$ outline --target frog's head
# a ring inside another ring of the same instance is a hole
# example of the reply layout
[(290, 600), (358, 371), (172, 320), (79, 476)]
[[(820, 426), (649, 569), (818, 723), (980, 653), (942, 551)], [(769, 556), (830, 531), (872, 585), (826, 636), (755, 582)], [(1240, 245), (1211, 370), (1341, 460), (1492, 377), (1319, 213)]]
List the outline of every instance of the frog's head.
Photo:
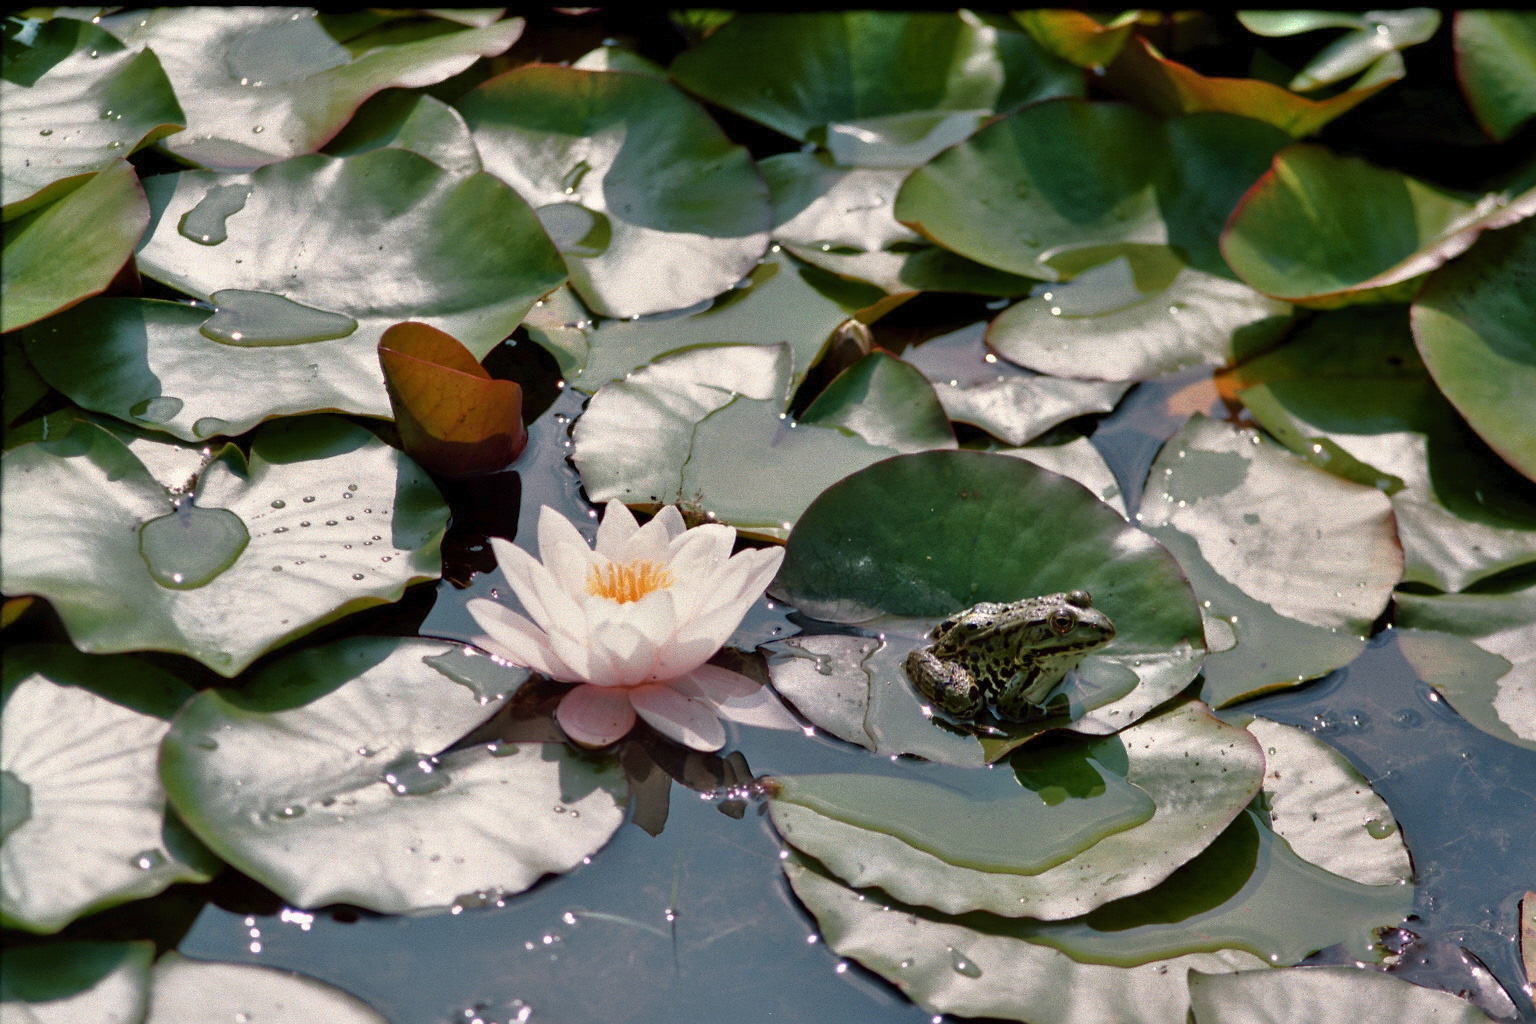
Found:
[(1076, 657), (1101, 648), (1115, 636), (1115, 627), (1107, 615), (1092, 607), (1092, 598), (1085, 590), (1024, 599), (1010, 604), (981, 603), (940, 623), (933, 633), (943, 647), (957, 651), (988, 649), (1039, 658)]

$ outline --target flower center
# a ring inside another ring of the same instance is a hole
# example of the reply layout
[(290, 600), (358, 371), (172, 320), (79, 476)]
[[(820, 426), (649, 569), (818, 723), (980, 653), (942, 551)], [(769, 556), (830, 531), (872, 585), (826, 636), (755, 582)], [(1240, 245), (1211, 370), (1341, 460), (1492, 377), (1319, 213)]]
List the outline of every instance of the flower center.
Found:
[(590, 594), (623, 603), (637, 601), (653, 591), (671, 586), (674, 580), (667, 568), (648, 559), (642, 559), (623, 564), (610, 563), (601, 567), (593, 566), (588, 570), (587, 589)]

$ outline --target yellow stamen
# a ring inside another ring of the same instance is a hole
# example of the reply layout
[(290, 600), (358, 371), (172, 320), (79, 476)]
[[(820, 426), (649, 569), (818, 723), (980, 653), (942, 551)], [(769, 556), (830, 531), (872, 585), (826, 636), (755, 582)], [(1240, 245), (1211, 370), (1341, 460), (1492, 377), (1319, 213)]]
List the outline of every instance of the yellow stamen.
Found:
[(637, 601), (653, 591), (671, 586), (674, 580), (667, 568), (647, 559), (641, 559), (625, 564), (609, 564), (601, 567), (593, 566), (589, 569), (587, 587), (590, 594), (623, 603)]

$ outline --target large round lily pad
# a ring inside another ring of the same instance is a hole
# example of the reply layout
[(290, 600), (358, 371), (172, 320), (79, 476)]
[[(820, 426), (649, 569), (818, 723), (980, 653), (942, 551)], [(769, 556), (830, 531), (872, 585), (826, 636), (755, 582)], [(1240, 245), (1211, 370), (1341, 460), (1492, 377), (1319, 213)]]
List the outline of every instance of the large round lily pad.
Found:
[[(112, 328), (115, 346), (131, 353), (122, 374), (184, 362), (199, 380), (226, 378), (236, 388), (249, 382), (252, 362), (270, 356), (273, 374), (298, 377), (284, 393), (263, 388), (282, 412), (302, 404), (388, 418), (390, 409), (375, 348), (384, 330), (401, 321), (421, 321), (455, 336), (480, 359), (513, 331), (535, 300), (564, 281), (564, 269), (532, 210), (511, 189), (489, 174), (452, 175), (417, 153), (386, 147), (353, 157), (302, 156), (240, 175), (190, 171), (146, 180), (155, 220), (137, 259), (142, 272), (218, 306), (216, 317), (192, 324), (188, 315), (173, 323), (159, 307), (141, 306), (158, 329), (146, 333), (128, 324)], [(278, 235), (292, 244), (273, 246)], [(336, 402), (345, 388), (347, 405)]]
[(1363, 1019), (1414, 1021), (1429, 1024), (1492, 1024), (1492, 1019), (1471, 1003), (1450, 993), (1432, 990), (1391, 975), (1345, 966), (1310, 966), (1282, 971), (1245, 971), (1228, 974), (1207, 974), (1198, 969), (1190, 970), (1189, 987), (1192, 1013), (1195, 1024), (1290, 1024), (1303, 1020), (1317, 1024), (1352, 1024)]
[(705, 112), (666, 81), (648, 75), (585, 70), (549, 65), (528, 65), (487, 81), (458, 102), (486, 169), (508, 183), (533, 207), (565, 258), (574, 287), (597, 314), (628, 317), (687, 307), (727, 290), (752, 270), (767, 248), (770, 213), (766, 187), (745, 149), (730, 142)]
[(234, 676), (261, 654), (349, 612), (398, 599), (408, 584), (436, 577), (447, 511), (430, 480), (414, 463), (361, 428), (336, 418), (308, 417), (267, 425), (253, 440), (249, 461), (231, 445), (203, 470), (191, 495), (176, 500), (123, 443), (96, 425), (82, 421), (63, 439), (26, 445), (7, 453), (0, 464), (5, 494), (0, 538), (4, 591), (37, 594), (51, 601), (78, 647), (99, 653), (149, 649), (183, 652), (225, 675)]
[(1152, 467), (1137, 521), (1171, 550), (1199, 596), (1210, 655), (1205, 661), (1202, 697), (1215, 706), (1321, 675), (1352, 661), (1402, 575), (1402, 552), (1395, 534), (1390, 501), (1377, 489), (1328, 474), (1268, 442), (1252, 429), (1240, 430), (1196, 415), (1168, 441)]
[(0, 954), (0, 1019), (37, 1024), (77, 1024), (85, 1020), (97, 1024), (142, 1024), (147, 1003), (150, 965), (155, 953), (153, 942), (143, 940), (131, 942), (64, 942), (8, 949)]
[[(498, 701), (455, 679), (468, 673), (453, 662), (492, 666), (490, 659), (449, 642), (410, 638), (359, 637), (312, 649), (272, 663), (236, 691), (204, 691), (179, 715), (165, 744), (161, 768), (170, 797), (194, 831), (228, 860), (299, 908), (344, 902), (391, 914), (443, 908), (487, 894), (520, 892), (546, 873), (569, 871), (605, 843), (621, 823), (627, 797), (617, 765), (590, 761), (557, 744), (496, 744), (443, 752), (495, 710)], [(527, 676), (505, 668), (504, 694)]]
[(1118, 634), (1109, 646), (1088, 656), (1079, 670), (1107, 688), (1124, 678), (1123, 695), (1095, 708), (1079, 709), (1077, 729), (1108, 733), (1127, 725), (1189, 684), (1205, 651), (1194, 597), (1170, 554), (1078, 483), (1018, 459), (987, 452), (923, 452), (886, 460), (834, 484), (805, 511), (788, 542), (785, 563), (772, 589), (807, 614), (837, 622), (858, 622), (883, 614), (936, 618), (984, 601), (1007, 601), (1083, 588), (1115, 625)]
[(361, 1000), (337, 988), (298, 973), (256, 964), (223, 963), (192, 960), (172, 951), (161, 957), (151, 970), (148, 1010), (142, 1024), (203, 1024), (210, 1021), (259, 1022), (263, 1024), (305, 1024), (321, 1020), (332, 1024), (389, 1024), (386, 1018)]
[[(910, 811), (897, 807), (876, 819), (866, 807), (856, 819), (831, 803), (815, 804), (798, 798), (793, 778), (770, 805), (774, 824), (785, 840), (855, 888), (877, 888), (901, 900), (956, 914), (978, 909), (1009, 917), (1074, 918), (1112, 900), (1151, 888), (1208, 846), (1259, 790), (1265, 761), (1257, 743), (1240, 729), (1220, 721), (1199, 703), (1185, 703), (1128, 727), (1114, 738), (1079, 743), (1038, 755), (1027, 749), (985, 775), (1014, 774), (1062, 808), (1080, 804), (1085, 811), (1108, 795), (1106, 770), (1145, 795), (1155, 805), (1151, 818), (1100, 836), (1065, 860), (1031, 875), (957, 863), (904, 839), (897, 825)], [(804, 781), (826, 788), (829, 783), (808, 775)], [(845, 786), (844, 803), (857, 791)], [(1022, 800), (1009, 805), (1025, 812)]]
[(0, 917), (7, 926), (54, 933), (80, 915), (155, 894), (177, 881), (207, 881), (219, 864), (167, 814), (166, 797), (156, 770), (160, 742), (176, 709), (193, 693), (183, 682), (130, 656), (91, 657), (64, 645), (35, 644), (9, 650), (5, 660), (3, 717), (0, 727)]

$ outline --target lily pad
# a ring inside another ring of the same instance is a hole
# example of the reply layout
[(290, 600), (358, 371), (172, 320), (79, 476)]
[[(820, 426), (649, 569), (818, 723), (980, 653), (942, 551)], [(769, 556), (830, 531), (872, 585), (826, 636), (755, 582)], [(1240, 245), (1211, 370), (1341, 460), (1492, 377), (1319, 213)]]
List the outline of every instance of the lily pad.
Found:
[(1435, 383), (1479, 435), (1512, 466), (1536, 481), (1536, 339), (1518, 326), (1536, 317), (1536, 222), (1527, 221), (1506, 230), (1485, 235), (1466, 256), (1433, 274), (1413, 305), (1412, 322), (1415, 341)]
[(1536, 212), (1536, 189), (1514, 198), (1494, 193), (1471, 205), (1397, 172), (1377, 168), (1355, 157), (1336, 155), (1319, 146), (1296, 145), (1278, 153), (1272, 168), (1251, 189), (1229, 221), (1220, 246), (1228, 262), (1242, 280), (1272, 297), (1324, 307), (1411, 296), (1415, 279), (1465, 251), (1484, 229), (1503, 227)]
[(52, 67), (29, 86), (0, 81), (0, 101), (7, 112), (0, 133), (5, 156), (0, 192), (7, 220), (43, 204), (68, 189), (68, 179), (103, 171), (125, 155), (183, 128), (183, 114), (154, 52), (122, 50), (113, 40), (115, 52), (81, 48)]
[(1283, 346), (1240, 365), (1231, 374), (1239, 397), (1260, 424), (1292, 451), (1337, 475), (1383, 488), (1390, 496), (1405, 557), (1404, 579), (1455, 592), (1480, 579), (1536, 559), (1536, 488), (1496, 455), (1467, 426), (1439, 392), (1415, 350), (1402, 306), (1334, 310), (1297, 331)]
[[(1155, 807), (1151, 818), (1105, 835), (1061, 863), (1032, 875), (960, 865), (904, 840), (893, 828), (847, 820), (848, 816), (797, 800), (792, 786), (769, 805), (775, 826), (786, 841), (854, 888), (877, 888), (904, 902), (929, 906), (953, 915), (979, 909), (1003, 916), (1057, 920), (1079, 916), (1105, 903), (1151, 888), (1208, 846), (1259, 791), (1265, 760), (1255, 740), (1214, 717), (1202, 704), (1186, 702), (1128, 727), (1114, 738), (1052, 750), (1042, 757), (1028, 750), (1015, 754), (1011, 763), (1017, 772), (1032, 772), (1031, 784), (1037, 786), (1084, 764), (1084, 755), (1148, 797)], [(1090, 808), (1093, 801), (1064, 789), (1056, 799)], [(1003, 774), (1002, 765), (987, 774)]]
[(84, 1020), (97, 1024), (141, 1024), (147, 1007), (150, 965), (154, 955), (154, 943), (147, 941), (126, 942), (67, 942), (7, 949), (0, 956), (0, 1017), (32, 1024), (75, 1024)]
[(1493, 1024), (1493, 1020), (1472, 1004), (1452, 994), (1425, 988), (1392, 975), (1346, 966), (1309, 966), (1283, 971), (1246, 971), (1224, 974), (1207, 974), (1191, 969), (1188, 980), (1193, 1020), (1198, 1024), (1284, 1024), (1304, 1020), (1318, 1024), (1347, 1024), (1364, 1019), (1418, 1021), (1427, 1024)]
[(301, 974), (255, 964), (222, 963), (192, 960), (172, 951), (162, 956), (152, 968), (149, 1008), (143, 1024), (200, 1024), (209, 1020), (259, 1021), (263, 1024), (301, 1024), (322, 1020), (336, 1024), (389, 1024), (386, 1018), (361, 1000), (337, 988)]
[(1129, 515), (1125, 505), (1124, 496), (1112, 471), (1097, 447), (1088, 438), (1077, 438), (1064, 444), (1027, 446), (1023, 447), (994, 449), (997, 453), (1024, 459), (1041, 468), (1076, 481), (1085, 487), (1103, 502), (1128, 519)]
[(1256, 717), (1245, 726), (1265, 748), (1263, 788), (1271, 827), (1302, 858), (1330, 872), (1366, 885), (1378, 886), (1412, 881), (1414, 873), (1393, 813), (1349, 761), (1322, 740), (1301, 729)]
[[(1077, 730), (1096, 733), (1116, 732), (1184, 688), (1194, 676), (1204, 651), (1193, 596), (1169, 553), (1078, 484), (1017, 458), (980, 452), (923, 452), (891, 459), (846, 478), (826, 490), (802, 516), (787, 544), (786, 559), (772, 590), (808, 615), (834, 622), (860, 622), (884, 614), (934, 619), (983, 601), (1007, 601), (1083, 588), (1116, 625), (1117, 635), (1108, 646), (1087, 656), (1079, 670), (1086, 692), (1084, 705), (1072, 709)], [(875, 680), (893, 702), (904, 698), (917, 708), (905, 676), (894, 668)], [(988, 749), (989, 758), (1002, 755), (1011, 745), (1006, 741)]]
[(0, 332), (28, 325), (105, 290), (131, 257), (150, 220), (150, 209), (133, 168), (125, 160), (117, 160), (56, 201), (3, 223), (3, 262), (0, 276)]
[(1536, 46), (1536, 20), (1530, 13), (1513, 10), (1456, 11), (1452, 25), (1458, 77), (1468, 104), (1484, 129), (1497, 141), (1505, 141), (1536, 112)]
[(166, 797), (155, 768), (170, 716), (193, 692), (177, 678), (126, 656), (94, 658), (62, 645), (34, 644), (10, 650), (5, 660), (3, 734), (0, 780), (4, 819), (0, 837), (0, 917), (7, 926), (51, 934), (83, 914), (156, 894), (177, 881), (207, 881), (219, 865), (167, 813)]
[[(574, 460), (591, 501), (621, 500), (630, 505), (659, 505), (682, 500), (752, 534), (782, 539), (814, 498), (833, 482), (891, 455), (921, 447), (953, 447), (955, 442), (931, 389), (915, 370), (903, 375), (898, 368), (869, 381), (867, 393), (837, 395), (798, 421), (787, 418), (795, 355), (788, 344), (772, 345), (703, 346), (668, 355), (597, 392), (573, 430)], [(765, 477), (778, 482), (766, 491), (759, 484)]]
[(49, 599), (79, 648), (99, 653), (151, 649), (184, 653), (230, 677), (264, 653), (350, 612), (398, 599), (408, 584), (436, 577), (447, 510), (424, 472), (362, 428), (331, 417), (306, 417), (269, 425), (254, 437), (249, 459), (229, 445), (201, 472), (191, 497), (176, 501), (126, 445), (98, 426), (82, 421), (62, 439), (25, 445), (6, 454), (3, 461), (3, 589), (8, 593), (34, 593)]
[(485, 167), (515, 189), (534, 209), (566, 261), (573, 286), (594, 312), (610, 317), (628, 317), (687, 307), (726, 291), (752, 270), (767, 248), (770, 213), (766, 187), (745, 149), (731, 143), (702, 109), (667, 82), (647, 75), (588, 71), (550, 65), (526, 65), (484, 83), (456, 104), (471, 130)]
[(1080, 67), (1101, 70), (1114, 58), (1130, 37), (1138, 19), (1138, 11), (1123, 12), (1102, 23), (1085, 12), (1067, 9), (1039, 9), (1013, 13), (1013, 17), (1039, 42), (1049, 50)]
[(187, 130), (163, 145), (177, 156), (209, 168), (245, 170), (315, 151), (340, 130), (362, 102), (385, 87), (427, 87), (465, 70), (480, 57), (500, 55), (519, 38), (525, 23), (519, 18), (393, 45), (379, 45), (355, 57), (328, 35), (308, 8), (233, 7), (229, 8), (171, 8), (123, 14), (103, 21), (128, 47), (149, 47), (158, 55), (186, 113)]
[(867, 121), (914, 113), (929, 117), (929, 128), (938, 127), (941, 113), (988, 113), (1055, 96), (1083, 94), (1081, 72), (1047, 52), (1024, 33), (997, 29), (971, 13), (915, 13), (888, 11), (855, 11), (788, 14), (748, 13), (733, 18), (675, 60), (671, 70), (677, 81), (697, 95), (798, 139), (828, 142), (844, 128), (850, 145), (859, 143), (858, 132), (881, 128)]
[(771, 345), (786, 342), (794, 349), (795, 387), (822, 354), (834, 330), (868, 303), (861, 300), (848, 301), (837, 291), (826, 287), (825, 275), (799, 263), (781, 251), (773, 251), (732, 289), (713, 300), (706, 308), (629, 320), (595, 319), (568, 288), (562, 287), (534, 306), (524, 323), (530, 337), (557, 357), (562, 373), (574, 388), (590, 394), (611, 381), (624, 377), (665, 354), (702, 345), (733, 344)]
[(1536, 749), (1536, 587), (1508, 593), (1429, 595), (1398, 593), (1397, 616), (1403, 653), (1422, 679), (1436, 687), (1462, 716), (1485, 732), (1528, 749)]
[(343, 129), (321, 151), (334, 156), (349, 156), (383, 147), (402, 148), (421, 154), (453, 174), (467, 175), (483, 170), (474, 142), (462, 117), (455, 109), (432, 96), (404, 90), (391, 89), (376, 94), (362, 105)]
[[(624, 819), (625, 787), (616, 765), (589, 761), (558, 744), (500, 744), (443, 752), (493, 712), (496, 705), (443, 671), (436, 659), (468, 649), (447, 642), (410, 638), (358, 637), (307, 650), (270, 664), (236, 691), (204, 691), (179, 715), (165, 744), (161, 769), (172, 800), (194, 831), (232, 863), (299, 908), (343, 902), (386, 913), (447, 909), (463, 898), (520, 892), (546, 873), (569, 871), (606, 842)], [(506, 669), (508, 691), (527, 675)]]
[[(533, 213), (512, 190), (487, 173), (456, 177), (416, 153), (388, 147), (348, 158), (301, 156), (242, 175), (186, 172), (147, 180), (156, 221), (137, 259), (144, 273), (243, 317), (245, 325), (218, 330), (209, 323), (153, 332), (138, 365), (191, 362), (185, 351), (218, 355), (187, 368), (203, 386), (230, 367), (229, 388), (247, 388), (252, 371), (237, 359), (268, 357), (275, 373), (297, 373), (296, 397), (286, 399), (274, 389), (261, 389), (291, 413), (297, 403), (380, 417), (391, 415), (375, 348), (385, 329), (404, 320), (421, 321), (453, 335), (480, 359), (514, 330), (534, 301), (564, 280), (563, 267)], [(331, 326), (338, 316), (357, 323), (348, 334)], [(274, 231), (294, 241), (292, 247), (273, 247)], [(274, 296), (291, 304), (277, 311)], [(336, 401), (344, 387), (348, 404)]]
[(1037, 286), (1030, 296), (1001, 313), (988, 328), (987, 342), (1007, 359), (1043, 373), (1108, 380), (1143, 380), (1200, 365), (1221, 365), (1233, 360), (1235, 353), (1273, 337), (1290, 313), (1290, 305), (1264, 296), (1247, 286), (1189, 268), (1165, 246), (1129, 245), (1104, 249), (1102, 262), (1062, 275), (1065, 283)]
[(1351, 661), (1362, 649), (1373, 622), (1385, 607), (1402, 572), (1402, 554), (1395, 535), (1390, 501), (1375, 488), (1342, 480), (1305, 463), (1250, 429), (1240, 431), (1197, 415), (1167, 442), (1151, 469), (1137, 521), (1174, 553), (1200, 600), (1210, 654), (1205, 663), (1202, 698), (1215, 706), (1320, 676)]

